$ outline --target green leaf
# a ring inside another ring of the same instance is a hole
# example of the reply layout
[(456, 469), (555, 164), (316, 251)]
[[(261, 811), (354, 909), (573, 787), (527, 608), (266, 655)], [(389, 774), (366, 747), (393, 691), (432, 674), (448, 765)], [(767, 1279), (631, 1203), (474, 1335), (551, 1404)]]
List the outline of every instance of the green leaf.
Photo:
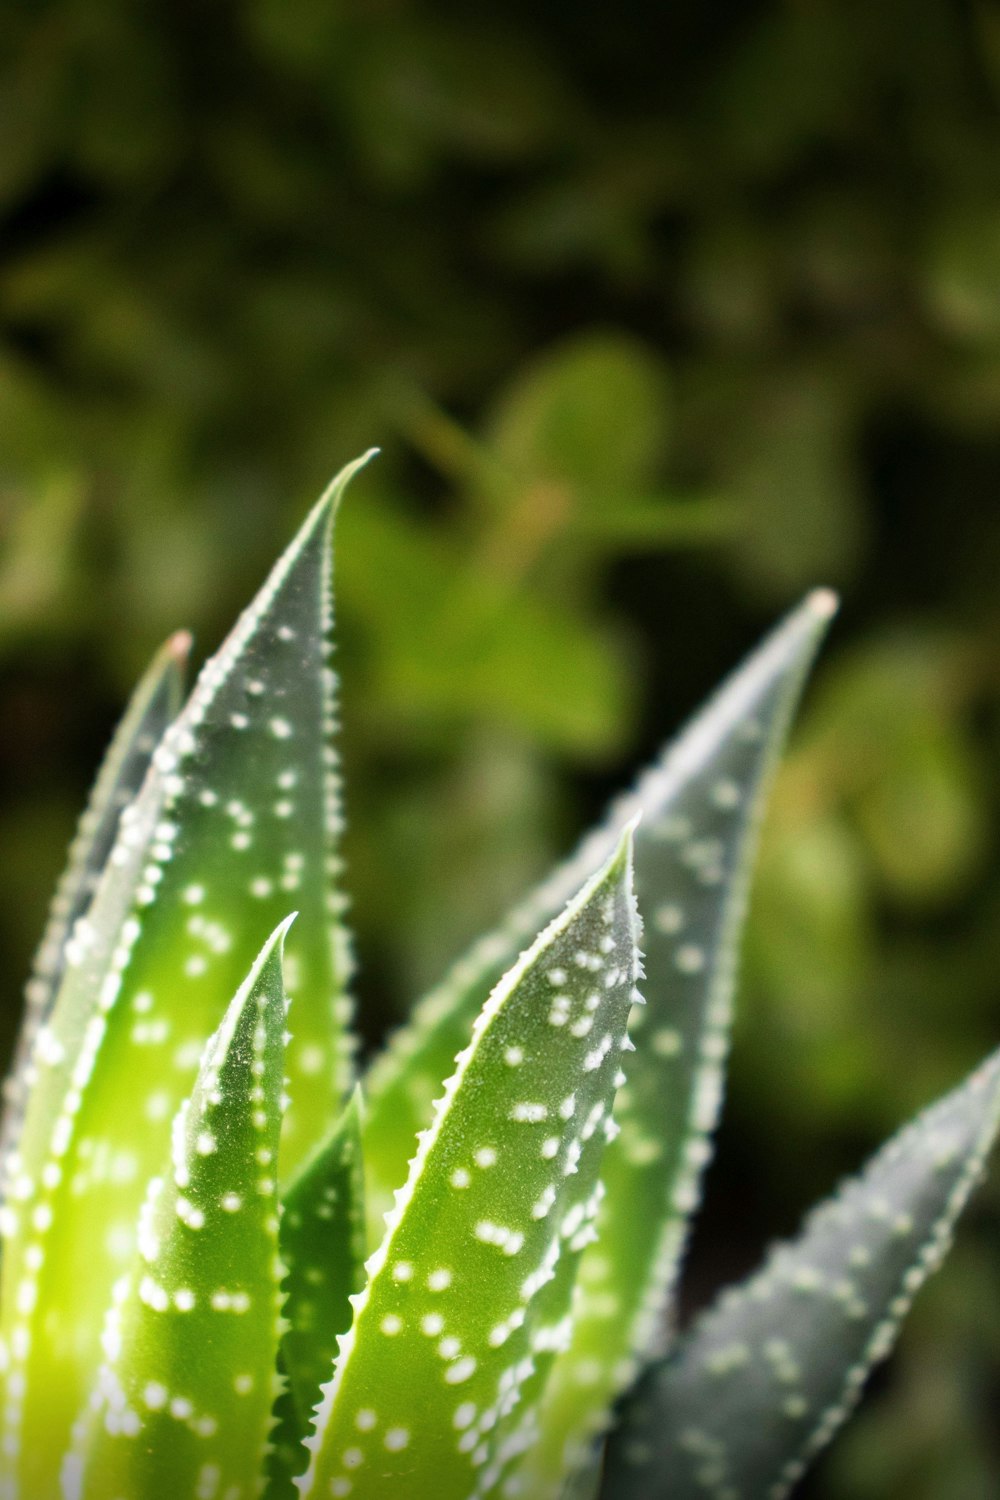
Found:
[(944, 1257), (956, 1220), (978, 1178), (1000, 1124), (1000, 1052), (959, 1087), (903, 1130), (877, 1154), (865, 1171), (809, 1217), (799, 1238), (774, 1250), (762, 1269), (743, 1286), (729, 1291), (695, 1323), (672, 1356), (645, 1377), (627, 1403), (621, 1428), (609, 1442), (602, 1495), (614, 1500), (780, 1500), (849, 1414), (873, 1365), (887, 1355), (916, 1290)]
[(349, 1329), (352, 1313), (349, 1297), (364, 1286), (365, 1234), (360, 1091), (358, 1087), (328, 1137), (307, 1164), (283, 1203), (280, 1238), (282, 1260), (286, 1269), (284, 1314), (287, 1324), (281, 1347), (283, 1369), (287, 1374), (290, 1388), (279, 1403), (280, 1431), (275, 1440), (277, 1466), (272, 1474), (276, 1481), (302, 1472), (308, 1455), (301, 1445), (337, 1354), (339, 1336)]
[(546, 1391), (540, 1437), (529, 1459), (533, 1492), (557, 1491), (568, 1469), (585, 1459), (591, 1437), (609, 1424), (611, 1404), (633, 1377), (637, 1362), (662, 1349), (667, 1311), (721, 1100), (738, 954), (757, 832), (776, 762), (809, 664), (832, 607), (830, 595), (813, 595), (773, 634), (676, 750), (677, 762), (691, 768), (664, 808), (663, 786), (670, 769), (652, 772), (633, 797), (648, 810), (636, 842), (637, 891), (645, 926), (646, 1007), (633, 1015), (629, 1031), (638, 1049), (614, 1111), (622, 1132), (609, 1148), (601, 1174), (605, 1190), (598, 1221), (599, 1239), (581, 1265), (571, 1344), (558, 1361)]
[(191, 637), (179, 631), (160, 648), (138, 685), (109, 746), (68, 855), (67, 865), (57, 887), (26, 991), (26, 1007), (12, 1067), (4, 1086), (4, 1116), (0, 1134), (0, 1160), (5, 1156), (20, 1130), (30, 1078), (28, 1067), (37, 1032), (48, 1019), (65, 969), (66, 946), (74, 925), (88, 908), (117, 834), (123, 809), (139, 791), (160, 738), (180, 710)]
[[(344, 521), (349, 532), (338, 569), (343, 606), (364, 617), (373, 655), (379, 708), (408, 724), (430, 722), (438, 731), (474, 717), (511, 724), (546, 743), (591, 754), (615, 741), (628, 710), (629, 686), (608, 632), (588, 622), (567, 600), (518, 590), (498, 571), (480, 565), (438, 527), (414, 524), (402, 511), (374, 504), (356, 508)], [(551, 691), (553, 681), (560, 682), (560, 693)]]
[(636, 920), (631, 885), (631, 842), (627, 833), (610, 860), (524, 954), (491, 994), (418, 1149), (378, 1250), (368, 1263), (369, 1277), (319, 1412), (303, 1493), (363, 1497), (432, 1495), (449, 1500), (489, 1491), (505, 1458), (495, 1450), (499, 1424), (513, 1409), (536, 1361), (560, 1343), (565, 1330), (543, 1318), (546, 1290), (589, 1241), (599, 1192), (598, 1170), (610, 1119), (636, 970)]
[(655, 476), (673, 413), (673, 401), (666, 370), (650, 348), (637, 339), (615, 332), (587, 333), (544, 352), (507, 393), (495, 413), (491, 433), (494, 450), (511, 469), (526, 478), (568, 484), (582, 500), (600, 501), (606, 492), (618, 494), (646, 486)]
[(61, 1450), (90, 1380), (110, 1289), (131, 1260), (137, 1214), (148, 1177), (159, 1169), (174, 1112), (190, 1091), (204, 1043), (253, 960), (260, 931), (275, 927), (293, 898), (301, 913), (287, 952), (286, 982), (295, 1006), (295, 1035), (287, 1053), (292, 1104), (282, 1129), (282, 1164), (293, 1168), (334, 1117), (348, 1073), (347, 948), (330, 882), (339, 816), (331, 747), (334, 679), (326, 664), (330, 618), (330, 531), (333, 512), (357, 462), (345, 469), (316, 507), (219, 653), (204, 667), (189, 701), (158, 747), (141, 793), (128, 810), (91, 907), (68, 946), (66, 971), (49, 1024), (40, 1029), (32, 1057), (37, 1073), (19, 1142), (6, 1160), (5, 1257), (0, 1326), (10, 1357), (4, 1380), (8, 1393), (26, 1383), (25, 1401), (5, 1400), (2, 1466), (16, 1470), (25, 1493), (49, 1493)]
[[(630, 795), (612, 805), (606, 819), (569, 860), (507, 917), (498, 930), (476, 944), (417, 1008), (411, 1021), (395, 1035), (366, 1078), (365, 1156), (370, 1228), (374, 1235), (396, 1187), (403, 1182), (417, 1131), (427, 1125), (434, 1097), (457, 1052), (466, 1045), (483, 992), (498, 979), (533, 932), (558, 911), (591, 870), (612, 850), (625, 821), (639, 813), (643, 816), (635, 835), (636, 880), (650, 947), (649, 972), (657, 1015), (661, 981), (673, 995), (681, 978), (672, 958), (677, 936), (660, 911), (676, 901), (680, 879), (685, 901), (697, 892), (700, 910), (723, 914), (727, 890), (732, 914), (740, 908), (742, 890), (703, 882), (696, 867), (684, 862), (685, 847), (694, 837), (677, 842), (658, 836), (667, 819), (696, 816), (705, 839), (716, 838), (721, 826), (730, 842), (726, 871), (746, 835), (755, 805), (754, 787), (775, 754), (829, 612), (829, 597), (817, 594), (779, 626), (642, 777)], [(698, 1047), (673, 1050), (662, 1037), (653, 1047), (664, 1065), (683, 1075)], [(731, 778), (735, 768), (743, 800), (730, 810), (712, 803), (715, 784)], [(713, 972), (707, 964), (700, 979), (687, 975), (683, 988), (691, 998), (703, 990)], [(687, 1117), (687, 1089), (668, 1106), (679, 1123)], [(731, 954), (704, 933), (692, 941), (707, 941), (714, 952)], [(701, 1024), (696, 1006), (682, 1024), (696, 1029)], [(752, 739), (754, 713), (759, 714), (763, 733)], [(705, 872), (714, 875), (714, 849)], [(657, 1164), (658, 1181), (663, 1182), (663, 1163)]]
[(115, 1297), (104, 1332), (105, 1359), (62, 1474), (66, 1500), (106, 1500), (118, 1494), (165, 1500), (210, 1493), (252, 1495), (257, 1491), (271, 1424), (275, 1387), (275, 1355), (280, 1329), (277, 1158), (282, 1109), (285, 1007), (281, 964), (283, 939), (291, 917), (271, 936), (205, 1049), (194, 1090), (173, 1121), (173, 1149), (162, 1174), (151, 1182), (141, 1214), (136, 1264)]

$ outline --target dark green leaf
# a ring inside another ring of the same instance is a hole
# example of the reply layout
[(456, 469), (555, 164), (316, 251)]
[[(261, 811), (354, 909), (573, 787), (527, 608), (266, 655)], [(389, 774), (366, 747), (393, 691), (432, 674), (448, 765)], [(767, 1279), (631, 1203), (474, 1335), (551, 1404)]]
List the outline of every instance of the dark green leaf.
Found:
[(602, 1498), (618, 1500), (780, 1500), (849, 1414), (873, 1365), (887, 1355), (916, 1290), (945, 1255), (955, 1221), (979, 1175), (1000, 1123), (1000, 1054), (995, 1054), (972, 1077), (901, 1132), (837, 1196), (812, 1213), (798, 1239), (773, 1251), (761, 1271), (740, 1288), (728, 1291), (694, 1325), (671, 1358), (648, 1374), (627, 1401), (622, 1425), (608, 1445)]

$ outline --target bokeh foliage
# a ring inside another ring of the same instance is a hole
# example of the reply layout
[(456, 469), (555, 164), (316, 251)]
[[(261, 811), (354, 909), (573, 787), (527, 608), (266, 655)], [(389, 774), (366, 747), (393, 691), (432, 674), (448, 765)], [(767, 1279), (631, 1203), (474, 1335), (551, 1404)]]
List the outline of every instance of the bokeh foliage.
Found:
[[(337, 572), (355, 920), (365, 989), (391, 1017), (574, 836), (780, 609), (816, 581), (842, 587), (846, 605), (779, 787), (761, 862), (721, 1162), (698, 1245), (706, 1280), (736, 1272), (896, 1123), (952, 1083), (997, 1040), (1000, 855), (995, 769), (1000, 751), (1000, 273), (1000, 23), (986, 3), (854, 3), (595, 6), (512, 0), (488, 14), (442, 0), (244, 0), (210, 7), (129, 0), (9, 0), (0, 10), (0, 662), (2, 681), (0, 928), (11, 976), (24, 971), (72, 820), (117, 708), (157, 640), (185, 624), (209, 650), (331, 471), (375, 440), (386, 450), (344, 509)], [(954, 1500), (1000, 1487), (993, 1417), (1000, 1380), (998, 1188), (991, 1188), (945, 1276), (920, 1298), (893, 1374), (811, 1483), (813, 1495)], [(737, 1204), (747, 1230), (741, 1243), (712, 1233)]]

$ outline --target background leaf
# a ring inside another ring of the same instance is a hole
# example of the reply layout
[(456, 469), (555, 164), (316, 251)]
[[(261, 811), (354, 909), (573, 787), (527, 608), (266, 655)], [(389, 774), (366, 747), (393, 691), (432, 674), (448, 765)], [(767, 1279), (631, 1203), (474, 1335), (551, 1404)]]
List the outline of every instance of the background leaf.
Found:
[[(753, 774), (760, 774), (772, 749), (766, 738), (757, 744), (763, 760), (744, 750), (741, 735), (753, 706), (773, 717), (774, 745), (784, 730), (825, 614), (820, 601), (807, 605), (731, 680), (637, 783), (635, 792), (613, 804), (606, 821), (583, 842), (578, 852), (510, 914), (502, 928), (478, 942), (418, 1007), (411, 1021), (391, 1039), (388, 1050), (374, 1062), (365, 1082), (369, 1104), (365, 1129), (366, 1162), (369, 1175), (369, 1207), (373, 1222), (402, 1178), (416, 1132), (427, 1121), (435, 1091), (470, 1031), (481, 992), (498, 978), (532, 928), (561, 905), (586, 871), (607, 855), (625, 821), (642, 813), (636, 832), (637, 857), (650, 942), (662, 951), (662, 983), (676, 972), (673, 956), (676, 935), (657, 923), (657, 911), (676, 897), (676, 881), (694, 882), (710, 904), (718, 904), (714, 857), (703, 867), (714, 873), (711, 885), (698, 879), (698, 869), (676, 856), (671, 841), (658, 837), (658, 831), (675, 806), (679, 816), (690, 818), (686, 803), (710, 800), (712, 785), (724, 776), (720, 762), (749, 753)], [(705, 978), (691, 977), (698, 1000), (691, 1003), (691, 1031), (701, 1028)], [(679, 1142), (688, 1097), (686, 1091), (677, 1098), (676, 1137)]]

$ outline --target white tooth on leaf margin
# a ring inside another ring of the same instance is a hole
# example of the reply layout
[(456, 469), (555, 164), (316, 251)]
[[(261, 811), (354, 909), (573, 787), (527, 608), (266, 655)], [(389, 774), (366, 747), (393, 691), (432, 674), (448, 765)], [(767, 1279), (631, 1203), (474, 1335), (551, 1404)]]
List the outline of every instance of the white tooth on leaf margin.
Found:
[(352, 1320), (351, 1298), (364, 1288), (365, 1226), (361, 1123), (363, 1104), (359, 1085), (322, 1145), (312, 1155), (282, 1204), (280, 1247), (286, 1277), (283, 1282), (285, 1331), (281, 1343), (280, 1367), (288, 1383), (278, 1403), (268, 1473), (279, 1494), (286, 1492), (290, 1479), (302, 1472), (309, 1455), (302, 1442), (311, 1427), (312, 1415), (321, 1398), (321, 1385), (329, 1379), (337, 1353), (339, 1336), (347, 1332)]

